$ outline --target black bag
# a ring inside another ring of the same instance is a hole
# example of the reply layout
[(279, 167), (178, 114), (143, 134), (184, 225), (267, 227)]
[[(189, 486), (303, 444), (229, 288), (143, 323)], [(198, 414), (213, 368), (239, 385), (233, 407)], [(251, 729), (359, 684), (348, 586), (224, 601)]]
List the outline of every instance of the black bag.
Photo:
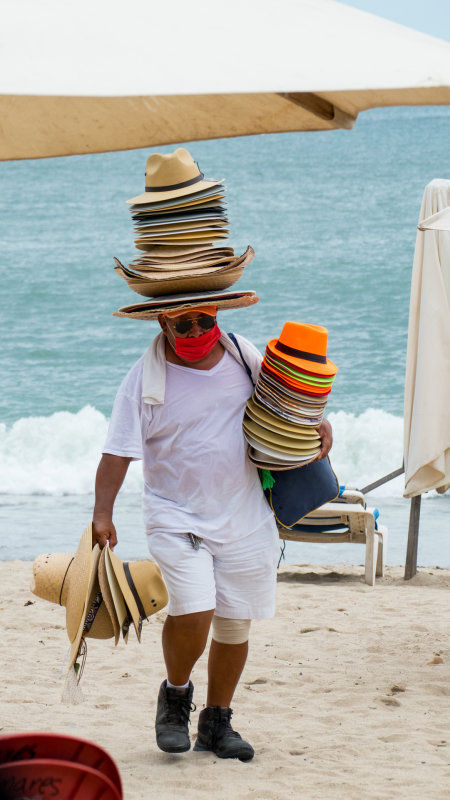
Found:
[[(333, 500), (339, 495), (339, 482), (333, 470), (328, 455), (325, 459), (313, 461), (303, 466), (287, 470), (271, 470), (270, 474), (274, 481), (272, 487), (264, 489), (264, 493), (274, 514), (277, 523), (283, 527), (290, 528), (300, 522), (302, 518), (325, 503)], [(254, 383), (250, 369), (244, 358), (236, 338), (233, 333), (228, 333), (230, 338), (238, 349), (242, 362), (253, 385)]]
[(339, 483), (327, 455), (325, 459), (312, 461), (304, 466), (290, 470), (280, 471), (270, 471), (275, 482), (273, 486), (264, 490), (265, 495), (272, 509), (278, 525), (288, 528), (293, 528), (305, 516), (325, 503), (333, 500), (339, 495)]

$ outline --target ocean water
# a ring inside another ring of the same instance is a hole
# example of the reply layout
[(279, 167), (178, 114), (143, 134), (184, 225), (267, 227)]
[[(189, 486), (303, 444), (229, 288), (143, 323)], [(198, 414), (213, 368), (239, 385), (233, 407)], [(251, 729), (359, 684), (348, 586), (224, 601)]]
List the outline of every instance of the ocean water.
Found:
[[(434, 178), (450, 178), (449, 108), (405, 109), (374, 110), (361, 115), (352, 131), (297, 133), (191, 143), (186, 144), (207, 177), (226, 179), (231, 244), (239, 254), (251, 243), (257, 255), (236, 286), (256, 291), (261, 301), (251, 309), (221, 312), (220, 325), (251, 338), (262, 351), (287, 319), (323, 324), (329, 330), (328, 355), (340, 367), (326, 411), (334, 430), (332, 463), (341, 483), (361, 487), (402, 465), (403, 395), (411, 273), (417, 222), (424, 187)], [(124, 374), (158, 331), (157, 323), (115, 319), (111, 311), (139, 299), (113, 271), (113, 255), (126, 263), (135, 257), (131, 219), (125, 200), (143, 190), (145, 162), (150, 150), (0, 164), (1, 383), (0, 406), (0, 559), (31, 558), (43, 551), (72, 551), (92, 513), (94, 477), (115, 392)], [(430, 492), (422, 501), (418, 564), (450, 567), (450, 492), (443, 496)], [(141, 475), (139, 465), (133, 464), (118, 499), (116, 513), (121, 557), (145, 557), (147, 553), (140, 508)], [(388, 564), (404, 564), (410, 503), (402, 497), (403, 479), (398, 477), (367, 497), (389, 529)], [(363, 546), (286, 544), (286, 561), (293, 563), (364, 563)]]

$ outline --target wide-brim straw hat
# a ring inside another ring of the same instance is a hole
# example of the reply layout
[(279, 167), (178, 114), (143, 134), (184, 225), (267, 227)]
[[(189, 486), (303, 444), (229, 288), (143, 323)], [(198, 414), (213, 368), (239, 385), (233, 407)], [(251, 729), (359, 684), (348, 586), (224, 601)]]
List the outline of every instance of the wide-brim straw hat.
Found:
[(322, 415), (326, 406), (328, 397), (317, 397), (319, 402), (309, 403), (305, 401), (310, 398), (314, 400), (314, 396), (307, 396), (299, 393), (295, 400), (289, 395), (274, 391), (271, 385), (260, 379), (255, 389), (258, 399), (263, 405), (269, 405), (272, 411), (271, 405), (274, 403), (279, 407), (283, 408), (295, 415), (309, 417)]
[(143, 296), (148, 297), (166, 296), (172, 294), (178, 294), (183, 292), (218, 291), (229, 288), (242, 276), (244, 267), (252, 260), (254, 253), (253, 249), (249, 247), (245, 253), (239, 257), (231, 259), (216, 266), (212, 265), (208, 268), (197, 269), (188, 265), (181, 271), (177, 267), (173, 271), (169, 269), (145, 273), (134, 272), (125, 266), (115, 257), (115, 272), (121, 277), (125, 279), (130, 289)]
[(287, 422), (298, 423), (308, 427), (317, 427), (322, 422), (323, 416), (323, 412), (314, 415), (312, 414), (308, 416), (304, 414), (297, 413), (289, 408), (289, 409), (273, 400), (259, 393), (258, 387), (256, 387), (255, 394), (258, 399), (266, 408), (287, 421)]
[(288, 421), (276, 413), (259, 403), (254, 394), (247, 402), (245, 413), (252, 419), (260, 425), (272, 431), (279, 431), (284, 434), (299, 438), (311, 442), (316, 442), (321, 439), (314, 427), (302, 425), (301, 421), (295, 422)]
[(129, 609), (138, 640), (140, 641), (142, 624), (143, 620), (165, 607), (168, 601), (168, 593), (158, 565), (150, 560), (145, 560), (134, 562), (122, 562), (109, 548), (108, 555), (118, 584), (127, 607)]
[(270, 456), (270, 457), (286, 464), (297, 465), (315, 459), (318, 454), (307, 454), (301, 455), (297, 452), (293, 453), (282, 452), (274, 446), (253, 438), (251, 435), (245, 433), (245, 437), (249, 445), (258, 453), (262, 454), (262, 456)]
[(317, 325), (287, 321), (283, 327), (280, 337), (268, 342), (267, 347), (274, 355), (279, 357), (297, 367), (321, 375), (335, 375), (338, 370), (337, 366), (327, 358), (327, 346), (328, 332), (325, 327)]
[(177, 294), (182, 292), (217, 291), (228, 289), (242, 277), (243, 270), (239, 268), (230, 270), (206, 273), (197, 276), (193, 275), (187, 275), (154, 280), (153, 278), (131, 278), (123, 274), (120, 269), (116, 268), (115, 272), (125, 279), (129, 288), (138, 294), (145, 297), (151, 297), (166, 296), (172, 293)]
[[(98, 565), (101, 552), (97, 543), (92, 550), (92, 555), (87, 592), (84, 599), (82, 615), (74, 638), (69, 637), (71, 644), (68, 665), (69, 670), (75, 663), (78, 656), (82, 639), (86, 637), (101, 639), (106, 639), (114, 637), (114, 628), (106, 605), (103, 600), (100, 589), (98, 575)], [(66, 627), (69, 635), (68, 621), (73, 617), (72, 606), (71, 582), (70, 581), (66, 610)]]
[(160, 256), (154, 258), (154, 264), (152, 257), (145, 261), (138, 259), (138, 264), (146, 264), (144, 271), (134, 263), (126, 267), (116, 258), (114, 258), (115, 268), (120, 268), (131, 277), (141, 276), (155, 279), (167, 279), (173, 277), (186, 276), (192, 273), (199, 274), (203, 271), (207, 272), (222, 271), (239, 267), (244, 268), (253, 260), (255, 253), (252, 247), (248, 246), (242, 255), (235, 256), (233, 250), (229, 253), (226, 248), (217, 248), (213, 247), (192, 253), (186, 252), (184, 256), (178, 257), (174, 255), (165, 259)]
[(190, 310), (200, 305), (205, 306), (213, 305), (222, 310), (248, 307), (257, 303), (259, 299), (253, 290), (235, 292), (198, 292), (167, 296), (148, 301), (144, 303), (126, 306), (113, 313), (113, 316), (144, 320), (156, 320), (162, 314), (174, 309), (185, 310)]
[(220, 184), (223, 180), (207, 180), (190, 154), (185, 148), (178, 148), (172, 153), (167, 154), (155, 153), (149, 156), (146, 163), (145, 182), (145, 192), (126, 201), (129, 204), (141, 204), (158, 203), (162, 201), (199, 192), (213, 187)]
[(244, 433), (252, 438), (252, 440), (268, 446), (281, 454), (305, 456), (310, 455), (311, 457), (318, 453), (321, 449), (320, 438), (309, 440), (299, 438), (287, 435), (281, 430), (270, 430), (244, 415), (243, 424)]
[(134, 625), (139, 640), (142, 620), (164, 607), (168, 601), (168, 594), (159, 568), (153, 561), (147, 560), (123, 564), (107, 547), (101, 551), (97, 543), (92, 548), (92, 523), (84, 530), (75, 554), (47, 554), (39, 556), (34, 561), (31, 591), (38, 596), (66, 607), (66, 630), (71, 644), (68, 667), (72, 667), (78, 657), (81, 641), (84, 637), (103, 639), (115, 637), (116, 645), (121, 631), (126, 641), (130, 624)]
[[(71, 644), (81, 639), (80, 631), (84, 626), (85, 618), (90, 606), (90, 596), (97, 593), (99, 588), (95, 582), (97, 556), (92, 550), (92, 535), (88, 527), (81, 538), (76, 554), (59, 553), (39, 555), (34, 561), (31, 590), (35, 595), (66, 608), (66, 629)], [(108, 609), (105, 604), (101, 604), (89, 629), (84, 635), (88, 637), (101, 639), (110, 638), (114, 635), (114, 630)], [(87, 552), (90, 545), (91, 553)]]
[(33, 575), (31, 591), (38, 596), (51, 602), (56, 602), (66, 607), (66, 626), (69, 639), (72, 642), (76, 636), (82, 618), (90, 580), (93, 571), (92, 527), (90, 523), (85, 529), (80, 539), (76, 552), (72, 554), (46, 554), (38, 556), (33, 563)]
[(143, 254), (141, 253), (130, 266), (130, 268), (135, 268), (137, 263), (141, 264), (158, 265), (165, 267), (168, 263), (172, 269), (176, 263), (180, 263), (182, 268), (190, 262), (208, 262), (215, 263), (215, 260), (221, 258), (231, 259), (235, 257), (233, 247), (219, 245), (209, 247), (202, 245), (192, 245), (184, 247), (165, 245), (157, 245)]
[[(118, 603), (114, 602), (113, 591), (106, 568), (105, 557), (109, 551), (109, 547), (104, 547), (101, 552), (98, 567), (98, 575), (101, 594), (110, 618), (114, 633), (115, 645), (117, 645), (120, 637), (120, 633), (123, 632), (122, 626), (119, 621), (119, 617), (117, 609)], [(124, 637), (126, 641), (126, 633)]]
[(257, 468), (272, 471), (283, 471), (295, 469), (310, 463), (315, 460), (317, 456), (300, 462), (288, 463), (279, 456), (273, 457), (263, 453), (259, 450), (253, 447), (249, 446), (247, 452), (248, 458)]

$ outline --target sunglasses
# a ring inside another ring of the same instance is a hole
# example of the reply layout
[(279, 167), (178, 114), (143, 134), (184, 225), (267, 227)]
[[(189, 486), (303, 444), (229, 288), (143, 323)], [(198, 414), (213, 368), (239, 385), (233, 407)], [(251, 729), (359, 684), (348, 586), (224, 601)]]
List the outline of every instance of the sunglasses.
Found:
[(177, 333), (184, 334), (190, 331), (196, 322), (200, 328), (206, 331), (211, 330), (214, 326), (216, 322), (215, 317), (205, 314), (196, 318), (176, 319), (175, 324), (175, 329)]

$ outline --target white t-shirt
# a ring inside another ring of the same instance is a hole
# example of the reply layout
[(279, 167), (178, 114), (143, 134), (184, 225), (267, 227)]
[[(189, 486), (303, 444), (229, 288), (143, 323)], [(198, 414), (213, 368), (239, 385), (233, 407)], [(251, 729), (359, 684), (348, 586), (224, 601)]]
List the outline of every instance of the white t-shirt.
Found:
[(113, 408), (107, 440), (103, 452), (143, 460), (144, 487), (143, 508), (147, 534), (158, 531), (189, 532), (217, 542), (230, 541), (251, 533), (274, 518), (263, 494), (257, 470), (246, 456), (246, 445), (242, 430), (242, 420), (246, 402), (254, 389), (243, 367), (226, 350), (220, 361), (211, 370), (199, 370), (166, 362), (165, 403), (152, 406), (142, 401), (143, 356), (132, 368), (121, 384)]

